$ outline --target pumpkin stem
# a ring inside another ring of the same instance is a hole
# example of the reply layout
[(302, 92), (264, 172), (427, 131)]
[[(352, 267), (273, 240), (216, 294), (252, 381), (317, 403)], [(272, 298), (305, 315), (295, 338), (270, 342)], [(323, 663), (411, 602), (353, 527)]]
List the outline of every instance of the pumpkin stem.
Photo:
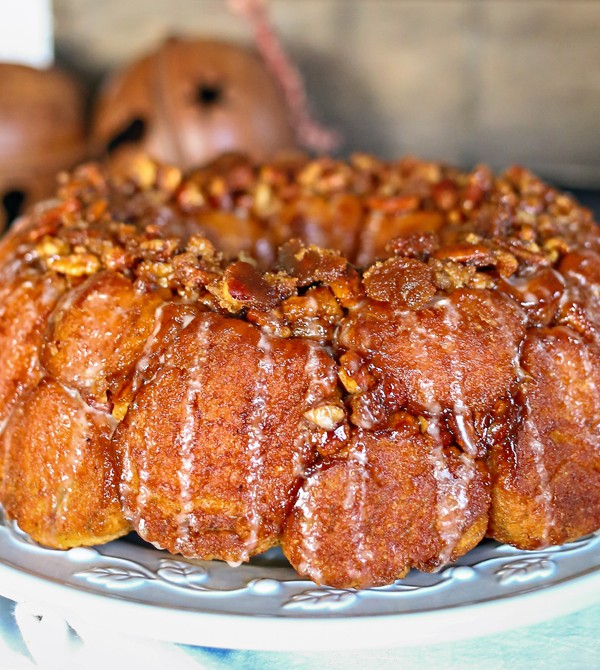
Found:
[(264, 0), (227, 0), (227, 7), (234, 13), (245, 19), (253, 30), (254, 42), (266, 65), (275, 77), (283, 92), (286, 103), (292, 118), (292, 123), (298, 140), (301, 144), (314, 151), (328, 153), (338, 148), (342, 142), (338, 132), (327, 128), (316, 121), (311, 114), (306, 93), (305, 86), (299, 71), (285, 52), (269, 17)]

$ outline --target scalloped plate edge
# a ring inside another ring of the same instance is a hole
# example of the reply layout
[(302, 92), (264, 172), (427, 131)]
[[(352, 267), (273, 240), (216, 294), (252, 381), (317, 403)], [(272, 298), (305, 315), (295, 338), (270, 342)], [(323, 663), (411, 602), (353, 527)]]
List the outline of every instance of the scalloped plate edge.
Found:
[(230, 614), (189, 611), (136, 602), (129, 599), (86, 592), (56, 581), (29, 574), (6, 564), (0, 564), (0, 593), (12, 600), (55, 612), (64, 618), (76, 631), (78, 622), (125, 634), (191, 645), (236, 649), (284, 651), (303, 650), (351, 649), (412, 646), (460, 640), (495, 633), (542, 622), (581, 610), (600, 602), (600, 571), (594, 569), (590, 573), (549, 587), (480, 603), (424, 612), (412, 612), (320, 619)]

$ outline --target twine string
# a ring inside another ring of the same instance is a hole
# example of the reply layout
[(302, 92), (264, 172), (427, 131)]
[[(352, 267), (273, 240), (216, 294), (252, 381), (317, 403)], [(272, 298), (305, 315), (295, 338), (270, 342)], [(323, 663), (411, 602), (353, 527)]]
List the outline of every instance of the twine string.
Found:
[(266, 65), (279, 83), (292, 119), (292, 123), (298, 140), (301, 144), (314, 151), (326, 153), (337, 149), (341, 143), (341, 138), (338, 132), (325, 127), (315, 120), (311, 113), (303, 80), (298, 69), (291, 61), (285, 51), (268, 15), (265, 0), (226, 0), (229, 10), (247, 21), (253, 32), (254, 42)]

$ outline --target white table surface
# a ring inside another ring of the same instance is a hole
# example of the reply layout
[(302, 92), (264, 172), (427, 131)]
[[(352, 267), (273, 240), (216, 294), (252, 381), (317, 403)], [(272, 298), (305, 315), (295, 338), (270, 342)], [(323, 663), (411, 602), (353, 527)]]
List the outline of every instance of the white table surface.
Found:
[(232, 668), (236, 670), (301, 670), (312, 668), (323, 670), (342, 670), (392, 668), (406, 670), (434, 668), (476, 670), (516, 670), (520, 668), (548, 670), (591, 669), (600, 668), (600, 605), (537, 625), (488, 636), (452, 643), (396, 649), (378, 649), (366, 651), (303, 652), (254, 652), (212, 649), (172, 644), (115, 633), (109, 633), (87, 626), (78, 626), (77, 631), (64, 635), (65, 621), (47, 610), (41, 618), (39, 613), (29, 611), (0, 596), (0, 669), (7, 670), (42, 668), (49, 670), (80, 670), (135, 668), (142, 670), (188, 670)]

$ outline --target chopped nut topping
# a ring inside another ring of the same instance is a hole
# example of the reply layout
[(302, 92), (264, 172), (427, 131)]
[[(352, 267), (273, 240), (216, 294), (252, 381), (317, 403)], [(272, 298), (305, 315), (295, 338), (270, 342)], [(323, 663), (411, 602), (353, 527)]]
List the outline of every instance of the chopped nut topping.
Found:
[(304, 413), (305, 418), (319, 427), (327, 431), (332, 431), (342, 424), (345, 417), (345, 413), (342, 407), (334, 405), (324, 405), (311, 409)]
[(345, 388), (350, 394), (354, 394), (359, 393), (361, 389), (354, 379), (353, 379), (346, 373), (344, 369), (340, 368), (338, 371), (338, 375)]
[(48, 267), (58, 273), (73, 277), (78, 277), (90, 275), (98, 272), (101, 268), (101, 262), (97, 257), (90, 254), (73, 254), (68, 256), (56, 257), (51, 257), (46, 260)]
[(408, 307), (412, 309), (418, 309), (428, 302), (436, 293), (436, 288), (432, 281), (431, 267), (421, 261), (410, 258), (393, 258), (381, 263), (376, 264), (367, 270), (363, 276), (363, 281), (367, 294), (371, 299), (390, 303), (396, 307)]
[[(407, 158), (390, 163), (359, 153), (347, 163), (329, 158), (310, 159), (297, 154), (258, 166), (242, 155), (227, 155), (189, 175), (136, 154), (103, 167), (90, 163), (60, 177), (59, 201), (33, 210), (24, 260), (34, 271), (56, 271), (74, 284), (102, 269), (122, 273), (143, 290), (162, 290), (165, 295), (249, 320), (278, 337), (304, 337), (334, 347), (339, 327), (350, 312), (370, 303), (372, 309), (423, 309), (432, 299), (462, 289), (495, 289), (517, 300), (533, 323), (550, 323), (554, 317), (582, 332), (590, 330), (579, 300), (564, 303), (563, 317), (556, 316), (555, 298), (544, 298), (537, 306), (519, 298), (513, 286), (557, 269), (573, 248), (582, 246), (596, 252), (599, 248), (597, 230), (590, 212), (518, 166), (497, 177), (481, 165), (468, 174), (444, 165)], [(341, 370), (340, 380), (350, 394), (362, 392), (370, 385), (369, 373), (361, 368)]]

